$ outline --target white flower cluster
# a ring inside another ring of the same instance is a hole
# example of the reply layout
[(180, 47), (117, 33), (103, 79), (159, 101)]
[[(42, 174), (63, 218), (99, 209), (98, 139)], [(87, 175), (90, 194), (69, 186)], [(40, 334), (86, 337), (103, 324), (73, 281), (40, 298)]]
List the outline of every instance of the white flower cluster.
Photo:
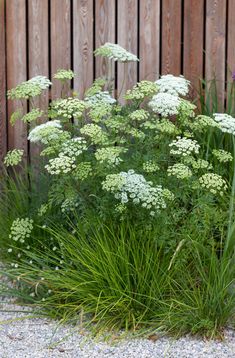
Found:
[(159, 167), (153, 160), (149, 160), (143, 163), (143, 170), (147, 173), (152, 173), (157, 171), (161, 169)]
[(124, 153), (128, 150), (127, 149), (122, 147), (117, 146), (115, 147), (109, 147), (97, 149), (95, 156), (97, 160), (98, 161), (103, 164), (104, 163), (110, 166), (117, 165), (118, 165), (124, 160), (122, 159), (121, 159), (119, 155), (122, 153)]
[(212, 152), (215, 157), (216, 157), (219, 162), (224, 163), (229, 162), (233, 160), (233, 155), (232, 157), (231, 153), (221, 149), (214, 149)]
[(220, 130), (225, 133), (229, 133), (230, 134), (235, 135), (235, 118), (227, 114), (223, 113), (215, 113), (214, 115), (214, 119), (219, 125)]
[(62, 144), (60, 154), (62, 154), (71, 158), (75, 158), (74, 159), (80, 155), (81, 153), (87, 149), (87, 144), (85, 139), (81, 137), (76, 137), (71, 139), (70, 139), (65, 142)]
[(120, 45), (107, 42), (96, 50), (94, 52), (96, 56), (100, 55), (101, 56), (106, 57), (115, 61), (123, 62), (138, 61), (139, 61), (136, 55), (133, 54), (129, 52), (122, 47)]
[(52, 104), (52, 111), (55, 111), (55, 114), (52, 115), (55, 116), (61, 117), (66, 119), (70, 119), (73, 117), (77, 119), (82, 117), (83, 113), (86, 108), (86, 106), (85, 102), (80, 100), (77, 98), (68, 97), (70, 98), (55, 100)]
[(36, 76), (32, 78), (28, 81), (28, 83), (32, 83), (38, 86), (42, 90), (44, 90), (50, 87), (51, 84), (52, 86), (52, 82), (45, 76), (37, 75), (39, 76)]
[(190, 81), (186, 80), (183, 75), (179, 76), (175, 76), (171, 74), (166, 74), (168, 75), (163, 75), (159, 80), (155, 81), (159, 88), (159, 92), (164, 92), (175, 96), (182, 95), (180, 96), (185, 96), (187, 95), (189, 91)]
[(58, 157), (49, 160), (49, 165), (48, 163), (45, 167), (47, 170), (51, 175), (55, 175), (66, 174), (70, 172), (76, 168), (75, 159), (74, 157), (72, 158), (61, 153), (60, 153)]
[(207, 173), (205, 174), (199, 178), (199, 183), (202, 188), (205, 189), (210, 190), (208, 191), (215, 195), (218, 194), (223, 195), (227, 188), (227, 186), (226, 182), (220, 175), (212, 173)]
[(109, 104), (111, 105), (116, 103), (116, 99), (115, 99), (110, 95), (108, 91), (100, 91), (90, 96), (87, 96), (84, 100), (89, 106), (93, 106), (97, 104)]
[(149, 103), (149, 107), (156, 113), (162, 115), (163, 117), (167, 117), (173, 115), (177, 115), (179, 112), (179, 110), (181, 102), (179, 97), (172, 95), (168, 93), (159, 93), (155, 95), (154, 95), (152, 99)]
[(7, 152), (7, 153), (4, 159), (4, 163), (7, 167), (10, 166), (18, 165), (21, 161), (24, 153), (24, 151), (20, 149), (14, 149), (12, 150)]
[(15, 241), (19, 241), (20, 243), (24, 243), (27, 238), (29, 238), (31, 233), (33, 229), (33, 220), (28, 218), (23, 219), (17, 218), (17, 219), (13, 221), (10, 232), (9, 238), (14, 240)]
[(164, 189), (160, 186), (153, 187), (151, 182), (146, 181), (143, 175), (136, 174), (134, 170), (130, 170), (127, 172), (123, 172), (116, 174), (107, 175), (105, 180), (102, 184), (102, 189), (114, 194), (115, 198), (120, 200), (121, 204), (125, 204), (131, 201), (135, 204), (140, 204), (144, 208), (151, 210), (150, 214), (153, 215), (160, 210), (166, 208), (166, 203), (165, 198)]
[(29, 141), (35, 143), (40, 142), (44, 144), (49, 144), (50, 142), (57, 141), (63, 136), (64, 137), (69, 137), (69, 133), (62, 130), (62, 127), (59, 120), (52, 120), (54, 121), (49, 121), (40, 125), (37, 126), (30, 131), (28, 138)]
[(177, 139), (172, 141), (173, 142), (169, 144), (169, 147), (172, 148), (170, 151), (171, 154), (175, 155), (184, 156), (182, 157), (188, 156), (194, 153), (198, 155), (200, 146), (197, 141), (189, 138), (182, 137), (182, 138), (178, 136)]
[(81, 134), (89, 137), (92, 143), (95, 144), (102, 144), (106, 142), (107, 141), (107, 137), (106, 133), (102, 131), (101, 127), (96, 124), (90, 123), (88, 123), (80, 129)]
[(167, 172), (169, 177), (170, 176), (174, 176), (179, 179), (189, 179), (192, 175), (192, 171), (185, 165), (181, 163), (177, 163), (172, 166), (168, 167)]

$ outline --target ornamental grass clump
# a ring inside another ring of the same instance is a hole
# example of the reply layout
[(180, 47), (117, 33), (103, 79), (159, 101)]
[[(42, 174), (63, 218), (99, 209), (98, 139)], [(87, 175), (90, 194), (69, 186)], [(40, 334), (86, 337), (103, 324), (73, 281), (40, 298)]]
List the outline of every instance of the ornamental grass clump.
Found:
[[(38, 146), (40, 170), (34, 174), (25, 161), (21, 162), (23, 151), (19, 148), (8, 152), (4, 160), (5, 173), (2, 177), (2, 190), (0, 198), (0, 234), (1, 256), (6, 266), (6, 271), (17, 283), (19, 290), (27, 301), (43, 306), (49, 315), (64, 318), (78, 318), (79, 313), (89, 314), (96, 323), (112, 327), (138, 330), (148, 328), (184, 333), (198, 333), (215, 336), (221, 333), (235, 306), (233, 291), (235, 219), (234, 214), (235, 179), (235, 119), (231, 116), (215, 113), (212, 117), (196, 115), (196, 106), (187, 99), (191, 83), (181, 76), (166, 75), (155, 81), (140, 81), (124, 94), (125, 104), (114, 98), (104, 79), (97, 79), (81, 99), (71, 90), (65, 97), (65, 81), (70, 82), (74, 75), (72, 71), (60, 69), (54, 77), (63, 83), (63, 97), (52, 101), (47, 109), (34, 108), (33, 99), (51, 86), (50, 80), (39, 76), (20, 85), (8, 92), (10, 99), (30, 100), (30, 112), (23, 116), (22, 108), (18, 108), (13, 116), (13, 122), (20, 121), (34, 123), (28, 134), (30, 148)], [(122, 62), (137, 61), (137, 57), (115, 44), (106, 44), (96, 51), (96, 55), (103, 56), (109, 60)], [(42, 115), (44, 122), (39, 124), (38, 118)], [(203, 309), (203, 301), (210, 310)], [(225, 299), (229, 304), (222, 303), (219, 299)]]

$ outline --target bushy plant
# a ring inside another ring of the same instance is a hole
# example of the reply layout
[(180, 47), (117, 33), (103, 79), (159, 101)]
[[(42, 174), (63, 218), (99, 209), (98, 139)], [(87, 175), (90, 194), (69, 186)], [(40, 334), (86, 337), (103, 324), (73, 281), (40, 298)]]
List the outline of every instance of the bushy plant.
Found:
[[(44, 165), (43, 174), (48, 180), (43, 200), (34, 200), (34, 210), (27, 204), (27, 210), (11, 211), (6, 230), (9, 239), (2, 241), (2, 255), (13, 268), (13, 274), (24, 276), (29, 288), (38, 282), (38, 268), (47, 275), (46, 289), (54, 292), (50, 307), (61, 304), (60, 308), (70, 313), (70, 307), (77, 312), (82, 308), (111, 322), (119, 322), (119, 326), (133, 327), (154, 321), (153, 316), (165, 312), (171, 312), (174, 292), (182, 283), (178, 273), (190, 267), (190, 262), (196, 263), (195, 255), (189, 250), (192, 242), (213, 253), (212, 260), (232, 260), (234, 235), (234, 198), (235, 188), (234, 137), (235, 119), (229, 115), (215, 113), (213, 117), (195, 114), (196, 106), (187, 99), (190, 83), (182, 76), (165, 75), (155, 82), (141, 81), (125, 94), (126, 104), (121, 106), (104, 88), (105, 82), (98, 78), (82, 100), (75, 95), (56, 99), (50, 103), (47, 113), (49, 119), (43, 124), (37, 123), (41, 113), (40, 108), (31, 108), (32, 115), (22, 116), (19, 108), (13, 116), (13, 120), (36, 121), (28, 137), (31, 145), (40, 145)], [(9, 99), (33, 99), (52, 83), (44, 77), (38, 76), (8, 91)], [(109, 61), (137, 61), (136, 57), (119, 47), (107, 44), (95, 54), (108, 57)], [(205, 294), (208, 281), (202, 273), (210, 267), (210, 260), (202, 258), (200, 271), (188, 270), (188, 282), (202, 280), (198, 295)], [(5, 161), (6, 166), (17, 165), (23, 153), (18, 150), (7, 154)], [(60, 70), (55, 77), (64, 81), (73, 77), (72, 72)], [(40, 298), (46, 298), (40, 292), (37, 285), (36, 295)], [(216, 306), (214, 306), (213, 329), (215, 328)], [(187, 290), (180, 300), (187, 302)], [(56, 234), (52, 235), (48, 227), (53, 226)], [(211, 293), (216, 295), (220, 288), (216, 287)], [(75, 236), (76, 230), (79, 222), (79, 235)], [(171, 273), (172, 266), (177, 274)], [(3, 210), (2, 204), (0, 210), (2, 216)], [(79, 271), (80, 279), (75, 275)], [(198, 314), (198, 321), (203, 316)]]

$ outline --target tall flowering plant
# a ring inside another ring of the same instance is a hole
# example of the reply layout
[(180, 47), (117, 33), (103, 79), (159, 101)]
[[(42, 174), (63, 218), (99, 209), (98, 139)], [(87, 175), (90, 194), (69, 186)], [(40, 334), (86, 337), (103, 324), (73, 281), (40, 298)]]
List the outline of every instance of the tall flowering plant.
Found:
[[(196, 115), (196, 106), (186, 98), (191, 84), (182, 76), (165, 75), (153, 82), (149, 81), (140, 81), (125, 94), (126, 104), (122, 106), (105, 88), (105, 81), (97, 78), (81, 100), (75, 95), (54, 99), (46, 111), (33, 106), (33, 98), (40, 95), (52, 84), (50, 80), (42, 76), (38, 76), (11, 89), (8, 93), (9, 99), (30, 100), (32, 105), (29, 113), (24, 116), (19, 108), (12, 116), (12, 125), (18, 120), (26, 122), (35, 122), (34, 128), (29, 132), (28, 139), (32, 145), (40, 145), (40, 155), (46, 162), (44, 169), (50, 183), (46, 201), (28, 218), (15, 218), (10, 231), (11, 237), (21, 245), (29, 240), (35, 218), (42, 225), (49, 225), (53, 213), (64, 225), (78, 217), (86, 217), (87, 213), (93, 213), (104, 221), (110, 217), (118, 224), (122, 220), (126, 220), (145, 229), (157, 227), (165, 217), (175, 221), (177, 231), (187, 215), (205, 215), (205, 206), (213, 211), (213, 220), (220, 213), (218, 221), (213, 223), (218, 231), (215, 236), (211, 226), (209, 242), (207, 237), (201, 238), (208, 243), (224, 240), (224, 231), (228, 226), (224, 219), (226, 214), (229, 189), (233, 186), (232, 199), (234, 195), (234, 186), (230, 173), (234, 164), (234, 153), (226, 151), (224, 147), (214, 146), (206, 140), (213, 129), (219, 137), (222, 131), (234, 135), (235, 121), (233, 117), (217, 113), (212, 117)], [(106, 57), (111, 61), (129, 62), (138, 60), (136, 56), (117, 45), (106, 44), (94, 53)], [(24, 154), (19, 147), (7, 153), (4, 162), (6, 166), (17, 166)], [(53, 78), (64, 83), (76, 75), (70, 70), (60, 70)], [(233, 219), (233, 202), (230, 206), (229, 228), (230, 233)], [(37, 124), (43, 114), (48, 119), (42, 124)]]

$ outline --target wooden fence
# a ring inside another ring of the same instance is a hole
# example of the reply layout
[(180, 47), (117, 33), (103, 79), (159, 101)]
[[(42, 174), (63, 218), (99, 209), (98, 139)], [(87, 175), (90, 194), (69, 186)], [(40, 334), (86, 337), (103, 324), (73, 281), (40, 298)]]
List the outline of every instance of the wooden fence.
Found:
[[(140, 63), (128, 64), (128, 73), (125, 74), (122, 63), (116, 67), (116, 89), (119, 93), (124, 80), (124, 90), (132, 86), (137, 80), (146, 79), (155, 80), (160, 74), (171, 73), (176, 75), (183, 74), (192, 81), (193, 85), (197, 88), (199, 78), (211, 79), (215, 74), (219, 84), (219, 94), (222, 99), (225, 95), (226, 81), (231, 75), (226, 68), (235, 69), (235, 0), (4, 0), (0, 0), (0, 160), (8, 150), (14, 147), (23, 148), (26, 154), (33, 154), (32, 150), (27, 142), (27, 126), (22, 123), (17, 123), (13, 128), (7, 119), (16, 107), (15, 103), (6, 102), (6, 90), (31, 77), (40, 74), (48, 76), (54, 73), (60, 68), (72, 68), (78, 75), (73, 82), (74, 89), (82, 94), (87, 87), (91, 85), (94, 78), (101, 76), (106, 72), (106, 63), (101, 59), (94, 59), (93, 50), (107, 41), (117, 43), (139, 56)], [(57, 84), (52, 90), (51, 95), (54, 99), (61, 90)], [(48, 98), (44, 97), (40, 104), (42, 106), (46, 105)]]

